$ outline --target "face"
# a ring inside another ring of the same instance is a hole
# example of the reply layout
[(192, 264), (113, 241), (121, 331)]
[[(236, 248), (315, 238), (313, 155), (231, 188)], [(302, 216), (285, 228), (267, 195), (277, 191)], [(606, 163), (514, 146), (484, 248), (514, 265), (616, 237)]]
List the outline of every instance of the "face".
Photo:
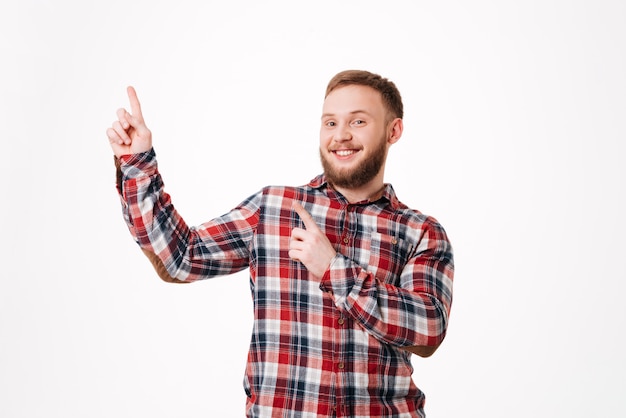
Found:
[(396, 119), (389, 123), (386, 110), (379, 92), (367, 86), (349, 85), (333, 90), (327, 97), (324, 103), (320, 133), (320, 158), (327, 180), (336, 187), (350, 189), (362, 188), (373, 182), (378, 181), (382, 184), (382, 180), (388, 147), (399, 138), (399, 133), (393, 124), (399, 124), (401, 132), (401, 120)]

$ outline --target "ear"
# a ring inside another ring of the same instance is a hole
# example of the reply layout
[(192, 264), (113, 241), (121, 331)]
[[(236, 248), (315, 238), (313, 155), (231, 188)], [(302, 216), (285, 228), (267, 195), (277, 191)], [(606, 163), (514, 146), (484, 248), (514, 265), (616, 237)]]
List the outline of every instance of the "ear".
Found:
[(403, 120), (400, 118), (396, 118), (389, 123), (388, 132), (388, 141), (389, 145), (396, 143), (400, 138), (402, 134), (403, 130)]

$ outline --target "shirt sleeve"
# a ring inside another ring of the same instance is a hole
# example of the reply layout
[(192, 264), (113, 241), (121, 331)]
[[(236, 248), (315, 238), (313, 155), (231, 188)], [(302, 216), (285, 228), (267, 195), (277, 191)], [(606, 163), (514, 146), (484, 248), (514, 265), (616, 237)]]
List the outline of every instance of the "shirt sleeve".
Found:
[(331, 293), (337, 307), (351, 317), (373, 336), (381, 341), (399, 347), (422, 346), (438, 346), (445, 337), (452, 300), (452, 285), (454, 269), (452, 248), (444, 230), (435, 220), (424, 224), (424, 233), (413, 255), (402, 269), (398, 286), (377, 279), (374, 275), (342, 254), (336, 255), (321, 282), (321, 289)]
[(188, 226), (173, 206), (171, 198), (163, 189), (163, 181), (158, 169), (155, 153), (153, 149), (148, 152), (123, 156), (119, 158), (117, 187), (121, 202), (124, 219), (133, 238), (144, 252), (155, 254), (171, 277), (179, 281), (193, 281), (220, 275), (230, 274), (248, 267), (249, 263), (250, 246), (258, 220), (258, 195), (254, 195), (226, 214), (211, 221), (195, 227)]

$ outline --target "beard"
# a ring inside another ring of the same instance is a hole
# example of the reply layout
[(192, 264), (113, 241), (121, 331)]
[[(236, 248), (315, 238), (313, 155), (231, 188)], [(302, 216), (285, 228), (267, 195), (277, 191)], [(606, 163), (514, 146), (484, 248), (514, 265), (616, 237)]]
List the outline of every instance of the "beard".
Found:
[(328, 157), (324, 154), (320, 147), (320, 158), (326, 179), (332, 186), (348, 189), (354, 189), (362, 187), (375, 178), (382, 168), (385, 162), (386, 156), (386, 141), (381, 141), (379, 147), (373, 150), (355, 167), (350, 169), (346, 168), (342, 169), (334, 167)]

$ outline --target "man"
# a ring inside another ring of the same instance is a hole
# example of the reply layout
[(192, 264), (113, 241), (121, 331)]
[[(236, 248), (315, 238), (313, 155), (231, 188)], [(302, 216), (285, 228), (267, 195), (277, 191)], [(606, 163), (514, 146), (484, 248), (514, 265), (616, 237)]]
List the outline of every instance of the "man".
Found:
[(329, 82), (323, 106), (320, 134), (320, 155), (324, 173), (302, 187), (267, 187), (247, 198), (229, 213), (197, 227), (189, 227), (173, 207), (169, 195), (165, 193), (152, 146), (151, 133), (144, 122), (138, 98), (132, 86), (128, 90), (132, 113), (121, 108), (107, 134), (118, 165), (118, 185), (124, 216), (133, 237), (156, 268), (160, 277), (169, 282), (190, 282), (249, 268), (254, 310), (254, 324), (244, 383), (247, 396), (246, 413), (248, 417), (424, 417), (424, 396), (412, 380), (411, 352), (428, 358), (444, 340), (452, 300), (453, 252), (445, 232), (437, 221), (399, 202), (391, 185), (384, 183), (384, 170), (388, 149), (400, 139), (403, 129), (403, 104), (396, 86), (384, 77), (364, 71), (343, 71)]

